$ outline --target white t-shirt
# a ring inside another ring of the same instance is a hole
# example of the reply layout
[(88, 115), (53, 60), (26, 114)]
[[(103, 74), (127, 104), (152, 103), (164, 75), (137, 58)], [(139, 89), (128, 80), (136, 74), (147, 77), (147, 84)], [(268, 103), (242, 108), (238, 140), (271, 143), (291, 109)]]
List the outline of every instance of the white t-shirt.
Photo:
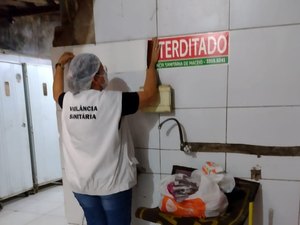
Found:
[(74, 95), (68, 91), (64, 97), (62, 115), (62, 140), (65, 170), (67, 179), (73, 191), (79, 193), (93, 195), (106, 195), (115, 193), (132, 188), (136, 183), (136, 160), (134, 156), (134, 148), (131, 139), (127, 137), (126, 130), (123, 125), (119, 128), (122, 106), (122, 92), (112, 91), (105, 91), (87, 90)]

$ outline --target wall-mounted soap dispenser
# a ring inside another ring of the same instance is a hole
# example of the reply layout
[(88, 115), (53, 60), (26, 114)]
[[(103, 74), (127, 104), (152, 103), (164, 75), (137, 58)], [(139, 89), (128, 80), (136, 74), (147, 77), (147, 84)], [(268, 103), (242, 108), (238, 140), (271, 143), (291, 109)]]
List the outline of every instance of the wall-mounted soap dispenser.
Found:
[[(159, 96), (156, 102), (155, 102), (151, 105), (147, 107), (142, 109), (143, 112), (153, 112), (158, 113), (167, 112), (171, 112), (172, 107), (171, 100), (171, 90), (172, 90), (170, 85), (159, 85)], [(142, 91), (143, 89), (141, 86), (140, 90)]]

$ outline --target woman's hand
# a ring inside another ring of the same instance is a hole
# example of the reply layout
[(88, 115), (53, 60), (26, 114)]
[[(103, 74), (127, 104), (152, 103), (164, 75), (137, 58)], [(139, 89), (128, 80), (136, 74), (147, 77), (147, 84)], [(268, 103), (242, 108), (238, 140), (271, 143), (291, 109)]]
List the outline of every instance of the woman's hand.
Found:
[(151, 66), (155, 68), (155, 66), (159, 58), (160, 52), (160, 46), (157, 38), (153, 38), (152, 41), (153, 41), (152, 50), (151, 59), (150, 66), (151, 68)]
[(75, 55), (71, 52), (66, 52), (62, 54), (59, 59), (58, 62), (59, 63), (63, 66), (68, 63), (73, 59)]

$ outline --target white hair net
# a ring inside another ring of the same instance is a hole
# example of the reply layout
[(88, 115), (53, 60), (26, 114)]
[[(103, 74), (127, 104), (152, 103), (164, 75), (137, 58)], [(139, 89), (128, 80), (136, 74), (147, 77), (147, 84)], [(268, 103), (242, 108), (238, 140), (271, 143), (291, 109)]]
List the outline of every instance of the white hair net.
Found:
[(95, 74), (97, 73), (100, 67), (101, 63), (99, 59), (96, 55), (87, 53), (83, 53), (78, 55), (73, 58), (70, 64), (67, 77), (68, 85), (70, 89), (70, 91), (74, 94), (76, 94), (83, 90), (87, 90), (91, 88), (91, 83)]

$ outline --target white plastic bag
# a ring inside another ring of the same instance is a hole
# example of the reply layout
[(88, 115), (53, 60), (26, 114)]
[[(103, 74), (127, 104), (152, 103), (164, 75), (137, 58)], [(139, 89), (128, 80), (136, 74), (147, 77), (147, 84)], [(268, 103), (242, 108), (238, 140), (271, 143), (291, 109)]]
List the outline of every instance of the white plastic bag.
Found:
[(226, 193), (230, 193), (233, 189), (235, 186), (235, 181), (233, 176), (225, 173), (221, 174), (217, 174), (207, 175), (216, 182), (218, 182), (217, 183), (222, 191)]
[(226, 193), (230, 193), (233, 189), (235, 186), (235, 181), (233, 176), (229, 174), (225, 173), (224, 169), (219, 165), (213, 162), (207, 161), (202, 167), (202, 174), (209, 176), (212, 179), (216, 182), (217, 182), (222, 191), (223, 191)]
[(201, 171), (195, 169), (192, 173), (188, 181), (197, 185), (198, 186), (198, 190), (188, 196), (182, 201), (178, 202), (173, 195), (169, 192), (168, 187), (169, 184), (175, 181), (178, 176), (185, 176), (176, 174), (168, 176), (162, 180), (161, 185), (161, 190), (162, 198), (159, 206), (161, 211), (171, 213), (177, 216), (190, 217), (196, 217), (201, 218), (218, 216), (223, 213), (226, 209), (228, 205), (227, 199), (225, 195), (220, 189), (217, 183), (212, 179), (205, 175), (201, 174)]

